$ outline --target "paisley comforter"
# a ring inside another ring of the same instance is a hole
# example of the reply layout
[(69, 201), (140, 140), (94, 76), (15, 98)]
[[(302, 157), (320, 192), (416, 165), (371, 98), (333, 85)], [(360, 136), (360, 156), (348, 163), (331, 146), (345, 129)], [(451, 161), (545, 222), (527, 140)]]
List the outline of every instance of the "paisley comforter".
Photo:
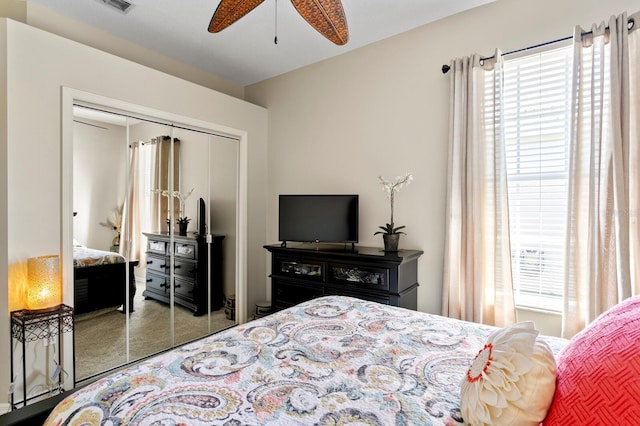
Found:
[(93, 249), (80, 245), (74, 245), (73, 250), (74, 268), (102, 265), (107, 264), (124, 263), (125, 259), (123, 256), (117, 253), (108, 251)]
[[(462, 423), (459, 407), (460, 382), (473, 358), (494, 328), (346, 297), (330, 296), (313, 300), (183, 346), (112, 374), (72, 394), (55, 408), (47, 420), (46, 425), (80, 424), (137, 425), (344, 425), (454, 425)], [(556, 353), (565, 342), (560, 339), (548, 338), (552, 348)]]

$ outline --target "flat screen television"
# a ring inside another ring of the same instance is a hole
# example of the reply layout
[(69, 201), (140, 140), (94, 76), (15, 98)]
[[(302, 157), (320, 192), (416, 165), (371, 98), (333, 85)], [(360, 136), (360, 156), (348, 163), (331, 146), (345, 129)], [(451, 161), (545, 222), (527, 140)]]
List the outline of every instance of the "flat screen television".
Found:
[(358, 243), (358, 235), (359, 195), (279, 195), (279, 239), (285, 247), (287, 242)]

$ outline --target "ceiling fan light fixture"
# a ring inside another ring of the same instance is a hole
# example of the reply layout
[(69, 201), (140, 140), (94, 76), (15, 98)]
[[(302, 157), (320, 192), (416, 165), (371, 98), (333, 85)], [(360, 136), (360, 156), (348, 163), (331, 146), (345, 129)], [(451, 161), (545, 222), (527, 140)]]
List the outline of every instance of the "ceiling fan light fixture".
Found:
[[(347, 23), (342, 5), (341, 0), (290, 0), (300, 15), (317, 31), (329, 40), (337, 45), (343, 45), (347, 43), (349, 38)], [(220, 32), (247, 14), (265, 0), (221, 0), (213, 15), (208, 28), (208, 32), (215, 33)]]
[(126, 0), (97, 0), (100, 1), (100, 2), (112, 7), (123, 13), (127, 13), (129, 10), (133, 5), (133, 4)]
[(342, 4), (340, 0), (290, 0), (300, 15), (317, 31), (336, 45), (343, 45), (347, 43), (349, 38), (347, 23)]
[(218, 6), (209, 24), (208, 31), (212, 33), (216, 33), (221, 31), (237, 21), (262, 3), (265, 0), (222, 0)]

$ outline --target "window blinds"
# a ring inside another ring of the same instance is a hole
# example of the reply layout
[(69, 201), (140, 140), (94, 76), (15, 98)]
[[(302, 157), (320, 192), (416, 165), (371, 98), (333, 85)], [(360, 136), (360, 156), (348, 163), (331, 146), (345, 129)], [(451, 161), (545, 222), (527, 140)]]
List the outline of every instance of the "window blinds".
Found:
[(564, 256), (569, 158), (568, 153), (571, 106), (572, 46), (566, 46), (504, 61), (504, 81), (502, 107), (502, 124), (506, 151), (511, 249), (514, 290), (516, 305), (561, 311), (564, 279)]

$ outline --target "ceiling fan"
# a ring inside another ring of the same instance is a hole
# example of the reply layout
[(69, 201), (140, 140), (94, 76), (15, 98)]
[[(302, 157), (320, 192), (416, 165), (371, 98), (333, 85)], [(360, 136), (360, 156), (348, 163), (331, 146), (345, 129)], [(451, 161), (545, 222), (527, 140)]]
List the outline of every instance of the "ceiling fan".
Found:
[[(290, 0), (298, 12), (311, 26), (328, 39), (337, 45), (343, 45), (347, 43), (348, 39), (348, 30), (343, 8), (340, 0)], [(265, 0), (221, 0), (209, 24), (208, 31), (212, 33), (220, 32), (247, 14), (263, 2)]]

